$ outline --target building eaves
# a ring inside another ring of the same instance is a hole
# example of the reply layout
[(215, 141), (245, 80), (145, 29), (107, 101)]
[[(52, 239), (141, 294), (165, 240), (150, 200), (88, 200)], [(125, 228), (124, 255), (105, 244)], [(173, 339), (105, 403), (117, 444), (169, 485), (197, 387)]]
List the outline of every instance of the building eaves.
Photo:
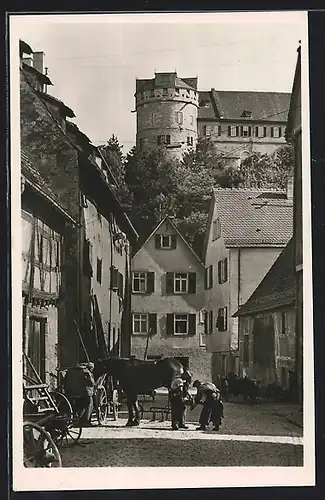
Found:
[(22, 63), (22, 70), (30, 73), (34, 75), (40, 83), (49, 86), (53, 86), (52, 82), (51, 81), (47, 76), (42, 73), (41, 73), (35, 68), (23, 62)]
[(62, 101), (47, 93), (41, 92), (43, 91), (39, 91), (35, 90), (41, 98), (59, 107), (61, 111), (62, 111), (64, 115), (70, 118), (74, 118), (76, 116), (75, 115), (72, 109), (65, 105)]

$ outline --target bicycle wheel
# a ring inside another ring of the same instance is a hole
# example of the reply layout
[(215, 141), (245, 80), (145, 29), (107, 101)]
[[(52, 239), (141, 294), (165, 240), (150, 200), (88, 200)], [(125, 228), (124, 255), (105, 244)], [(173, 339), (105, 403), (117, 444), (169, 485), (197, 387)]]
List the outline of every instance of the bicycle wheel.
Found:
[(25, 467), (30, 468), (43, 468), (62, 467), (61, 457), (58, 449), (56, 445), (48, 432), (38, 424), (30, 422), (23, 422), (23, 451), (24, 455), (23, 462)]

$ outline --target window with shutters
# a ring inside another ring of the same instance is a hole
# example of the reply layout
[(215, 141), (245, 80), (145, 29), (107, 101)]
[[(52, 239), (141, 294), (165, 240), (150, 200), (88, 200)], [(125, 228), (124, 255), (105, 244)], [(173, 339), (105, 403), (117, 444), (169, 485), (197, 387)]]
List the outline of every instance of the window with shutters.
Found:
[(227, 258), (220, 260), (218, 263), (218, 280), (219, 284), (221, 284), (227, 281), (228, 277), (228, 259)]
[(147, 314), (140, 314), (134, 313), (133, 316), (133, 334), (147, 334), (149, 330), (149, 315)]
[(174, 317), (174, 334), (177, 335), (186, 335), (188, 332), (188, 315), (186, 314), (175, 314)]
[(250, 131), (250, 127), (248, 126), (242, 126), (241, 129), (241, 135), (244, 137), (249, 137), (251, 135)]
[(271, 127), (271, 136), (275, 138), (280, 138), (281, 136), (281, 127), (275, 126), (276, 127)]
[(188, 273), (174, 273), (174, 293), (187, 293), (188, 291)]
[(176, 234), (171, 234), (173, 235), (167, 234), (156, 234), (155, 237), (155, 248), (158, 249), (168, 250), (172, 249), (176, 249), (177, 244), (177, 239)]
[(213, 266), (211, 265), (205, 269), (205, 288), (208, 289), (212, 288), (213, 284)]
[(119, 297), (123, 298), (124, 292), (123, 294), (124, 288), (124, 278), (122, 273), (118, 272), (118, 293)]
[(204, 333), (200, 333), (199, 336), (199, 347), (206, 347), (206, 337)]
[(132, 275), (132, 292), (135, 293), (153, 293), (154, 291), (154, 277), (155, 273), (153, 272), (133, 272)]
[(229, 126), (228, 129), (228, 135), (231, 137), (236, 137), (238, 134), (238, 127), (236, 126)]
[(227, 329), (227, 307), (223, 307), (218, 309), (218, 314), (217, 318), (216, 325), (218, 331), (226, 331)]
[(189, 146), (193, 146), (193, 137), (189, 136), (187, 138), (187, 145)]
[(221, 237), (221, 226), (220, 219), (218, 218), (213, 221), (213, 226), (212, 230), (213, 232), (212, 237), (213, 241)]
[(213, 128), (213, 135), (216, 136), (220, 136), (221, 134), (221, 126), (219, 125), (214, 125)]

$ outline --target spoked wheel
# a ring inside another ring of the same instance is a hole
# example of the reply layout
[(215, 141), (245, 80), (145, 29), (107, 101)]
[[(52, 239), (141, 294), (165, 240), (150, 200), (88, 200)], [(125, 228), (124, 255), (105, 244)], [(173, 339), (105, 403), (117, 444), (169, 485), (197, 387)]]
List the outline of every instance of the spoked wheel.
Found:
[(112, 399), (111, 404), (113, 416), (114, 421), (117, 421), (118, 419), (119, 402), (119, 396), (118, 391), (117, 389), (113, 389), (112, 395)]
[(96, 401), (96, 414), (99, 425), (103, 425), (107, 417), (108, 411), (108, 401), (107, 392), (104, 386), (100, 386), (97, 388)]
[(59, 445), (73, 443), (78, 443), (82, 433), (82, 427), (78, 426), (77, 418), (75, 418), (71, 403), (65, 395), (59, 392), (53, 392), (51, 395), (57, 406), (59, 412), (59, 416), (54, 416), (52, 422), (49, 423), (49, 428), (47, 428), (55, 442)]
[(24, 466), (28, 468), (45, 468), (62, 467), (62, 463), (60, 454), (56, 445), (48, 432), (39, 425), (31, 422), (23, 422), (23, 438)]

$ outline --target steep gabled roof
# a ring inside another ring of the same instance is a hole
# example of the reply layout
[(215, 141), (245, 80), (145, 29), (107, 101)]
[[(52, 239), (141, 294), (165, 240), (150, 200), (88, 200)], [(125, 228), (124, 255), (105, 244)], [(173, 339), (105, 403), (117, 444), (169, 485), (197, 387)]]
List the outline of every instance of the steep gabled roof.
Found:
[(243, 316), (274, 309), (289, 305), (293, 305), (295, 301), (295, 281), (294, 258), (294, 242), (292, 238), (272, 266), (259, 285), (245, 304), (243, 304), (233, 316)]
[[(291, 93), (269, 92), (231, 91), (219, 91), (212, 89), (208, 91), (199, 92), (199, 100), (200, 104), (198, 118), (201, 119), (219, 119), (238, 120), (240, 119), (256, 121), (262, 120), (274, 122), (287, 122)], [(241, 118), (244, 111), (251, 112), (251, 118)]]
[(47, 183), (43, 178), (39, 171), (33, 166), (32, 162), (29, 158), (27, 153), (23, 150), (21, 150), (21, 173), (25, 178), (26, 182), (30, 185), (32, 189), (45, 199), (52, 205), (53, 209), (60, 213), (63, 217), (67, 219), (74, 224), (78, 225), (77, 221), (71, 216), (67, 209), (63, 207), (59, 199)]
[(288, 199), (284, 190), (253, 189), (240, 188), (236, 189), (226, 188), (217, 188), (213, 190), (216, 211), (221, 223), (221, 231), (226, 247), (280, 247), (286, 245), (292, 235), (293, 201)]
[(142, 247), (144, 247), (151, 237), (157, 232), (164, 222), (168, 221), (172, 227), (184, 243), (186, 246), (199, 262), (203, 267), (204, 265), (202, 261), (195, 252), (192, 248), (187, 242), (175, 225), (172, 221), (169, 216), (165, 216), (156, 226), (152, 231), (147, 238), (143, 243), (136, 251), (133, 256), (133, 257), (140, 251)]

